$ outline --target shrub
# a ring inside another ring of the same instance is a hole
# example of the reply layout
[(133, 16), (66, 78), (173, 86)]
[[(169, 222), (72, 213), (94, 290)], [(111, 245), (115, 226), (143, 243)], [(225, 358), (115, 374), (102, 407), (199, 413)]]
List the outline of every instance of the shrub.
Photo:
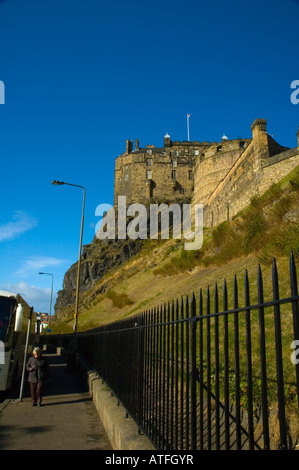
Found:
[(119, 294), (111, 289), (109, 292), (108, 290), (107, 297), (111, 300), (112, 300), (114, 306), (120, 308), (122, 308), (128, 305), (132, 305), (134, 303), (133, 302), (128, 296), (126, 293)]

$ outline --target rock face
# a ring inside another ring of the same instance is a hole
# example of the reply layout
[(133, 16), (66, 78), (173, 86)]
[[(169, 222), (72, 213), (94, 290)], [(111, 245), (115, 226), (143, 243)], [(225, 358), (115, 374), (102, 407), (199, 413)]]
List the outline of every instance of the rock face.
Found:
[[(80, 291), (84, 291), (88, 290), (100, 279), (107, 273), (112, 271), (135, 255), (140, 251), (143, 241), (139, 239), (135, 240), (106, 240), (100, 241), (95, 238), (92, 243), (83, 247), (83, 252), (81, 261), (80, 278)], [(76, 261), (65, 274), (63, 284), (63, 289), (59, 291), (55, 306), (55, 315), (60, 318), (64, 308), (75, 303), (77, 276), (77, 267), (78, 263)]]

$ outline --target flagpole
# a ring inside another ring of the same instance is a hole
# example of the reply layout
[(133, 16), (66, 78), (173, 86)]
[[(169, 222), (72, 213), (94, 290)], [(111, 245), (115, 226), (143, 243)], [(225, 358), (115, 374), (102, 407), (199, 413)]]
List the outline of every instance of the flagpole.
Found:
[(188, 140), (189, 142), (189, 120), (190, 114), (187, 114), (187, 126)]

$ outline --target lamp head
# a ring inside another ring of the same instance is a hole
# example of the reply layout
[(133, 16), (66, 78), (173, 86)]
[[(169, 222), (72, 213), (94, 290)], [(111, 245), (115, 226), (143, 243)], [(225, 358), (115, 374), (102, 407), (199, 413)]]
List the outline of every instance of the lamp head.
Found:
[(63, 185), (64, 183), (65, 182), (54, 180), (52, 182), (53, 185)]

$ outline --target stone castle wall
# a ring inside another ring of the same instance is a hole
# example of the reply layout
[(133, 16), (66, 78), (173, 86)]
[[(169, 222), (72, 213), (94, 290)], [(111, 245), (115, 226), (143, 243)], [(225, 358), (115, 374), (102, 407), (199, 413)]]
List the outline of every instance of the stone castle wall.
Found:
[(297, 132), (298, 146), (292, 149), (287, 149), (276, 142), (266, 131), (266, 119), (256, 119), (251, 127), (253, 138), (229, 140), (224, 136), (221, 142), (172, 142), (167, 134), (164, 138), (164, 147), (157, 148), (151, 144), (144, 148), (139, 148), (139, 141), (135, 140), (135, 150), (131, 141), (126, 142), (126, 152), (118, 157), (115, 164), (114, 205), (117, 206), (117, 196), (127, 196), (127, 205), (134, 203), (153, 203), (190, 202), (204, 205), (204, 226), (214, 226), (224, 221), (229, 220), (249, 204), (253, 196), (262, 194), (273, 184), (280, 180), (299, 164), (299, 131)]
[[(248, 144), (221, 181), (217, 185), (204, 202), (204, 226), (215, 226), (224, 221), (230, 220), (250, 203), (252, 197), (263, 194), (273, 184), (279, 181), (299, 164), (299, 148), (284, 150), (287, 148), (279, 146), (266, 132), (266, 120), (256, 120), (252, 126), (253, 138)], [(200, 178), (201, 169), (199, 164), (196, 169), (195, 176), (195, 183), (194, 196), (192, 200), (193, 204), (202, 202), (198, 195), (202, 189)], [(278, 150), (279, 154), (275, 154)]]
[(250, 139), (244, 139), (242, 140), (236, 140), (228, 141), (224, 140), (220, 143), (215, 143), (210, 146), (207, 151), (202, 153), (196, 163), (195, 168), (193, 201), (200, 202), (205, 205), (210, 195), (224, 178), (243, 152), (246, 147), (250, 144)]
[(145, 148), (140, 149), (138, 140), (136, 143), (134, 152), (132, 148), (132, 143), (127, 141), (127, 151), (116, 159), (115, 168), (114, 197), (114, 206), (117, 206), (117, 200), (118, 196), (126, 196), (128, 205), (132, 203), (138, 203), (182, 201), (191, 200), (193, 195), (194, 179), (194, 166), (196, 156), (207, 147), (208, 143), (190, 142), (181, 143), (179, 142), (171, 142), (169, 136), (165, 136), (164, 141), (164, 147), (160, 148), (150, 145)]

